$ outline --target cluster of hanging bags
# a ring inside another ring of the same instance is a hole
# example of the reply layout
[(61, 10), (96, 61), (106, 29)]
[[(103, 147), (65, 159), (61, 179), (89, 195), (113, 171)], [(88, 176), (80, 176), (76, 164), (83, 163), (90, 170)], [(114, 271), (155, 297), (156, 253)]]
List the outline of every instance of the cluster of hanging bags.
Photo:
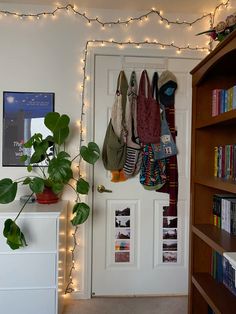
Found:
[[(111, 181), (116, 182), (124, 181), (136, 175), (140, 172), (140, 182), (147, 190), (160, 190), (165, 184), (167, 179), (166, 172), (167, 158), (177, 154), (176, 144), (171, 134), (166, 118), (164, 105), (159, 102), (158, 91), (158, 75), (155, 71), (153, 78), (151, 87), (146, 69), (145, 69), (141, 75), (138, 92), (137, 96), (137, 84), (135, 72), (132, 72), (128, 86), (124, 71), (120, 71), (117, 84), (117, 90), (113, 107), (110, 121), (108, 125), (104, 141), (102, 155), (103, 162), (106, 169), (111, 171), (112, 175)], [(167, 92), (174, 94), (175, 89)], [(162, 73), (165, 76), (169, 70)]]
[(111, 171), (112, 175), (111, 182), (120, 182), (125, 180), (138, 174), (140, 169), (141, 161), (141, 147), (139, 143), (139, 139), (137, 133), (137, 84), (135, 72), (132, 72), (130, 79), (129, 86), (124, 71), (121, 71), (118, 78), (115, 99), (112, 109), (111, 118), (107, 128), (102, 151), (102, 158), (104, 166), (106, 169)]

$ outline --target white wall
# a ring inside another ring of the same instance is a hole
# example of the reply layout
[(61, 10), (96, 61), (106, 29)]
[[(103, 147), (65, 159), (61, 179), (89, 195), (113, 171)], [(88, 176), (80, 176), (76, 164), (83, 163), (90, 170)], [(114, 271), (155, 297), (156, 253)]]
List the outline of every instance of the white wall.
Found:
[[(167, 43), (173, 41), (178, 45), (205, 46), (208, 39), (205, 35), (196, 37), (196, 33), (208, 28), (207, 20), (197, 23), (191, 30), (181, 26), (173, 26), (169, 29), (159, 24), (157, 16), (152, 16), (148, 22), (138, 23), (134, 22), (130, 27), (120, 26), (107, 27), (105, 31), (95, 24), (89, 27), (82, 18), (61, 11), (55, 19), (49, 17), (33, 21), (1, 16), (0, 21), (0, 103), (2, 103), (2, 91), (46, 91), (55, 93), (55, 110), (69, 115), (72, 123), (73, 135), (70, 142), (69, 149), (72, 155), (77, 154), (77, 148), (79, 144), (79, 135), (76, 123), (80, 116), (81, 101), (78, 86), (82, 81), (81, 63), (82, 53), (87, 39), (104, 39), (125, 40), (129, 39), (138, 41), (155, 39)], [(124, 17), (139, 16), (139, 12), (124, 12), (104, 10), (87, 10), (87, 15), (100, 17), (107, 21)], [(44, 11), (52, 11), (52, 7), (10, 5), (0, 3), (0, 9), (28, 13)], [(17, 178), (26, 174), (26, 169), (19, 167), (0, 167), (0, 178), (6, 177)], [(197, 16), (176, 16), (172, 14), (167, 17), (174, 19), (178, 18), (192, 21)], [(80, 286), (83, 291), (83, 264), (78, 274), (78, 280), (81, 282)], [(72, 192), (67, 192), (64, 197), (71, 200), (75, 197)], [(2, 138), (2, 119), (0, 120), (0, 138)], [(0, 145), (0, 165), (2, 164), (2, 149)], [(83, 227), (80, 242), (83, 247)], [(21, 189), (18, 197), (27, 191)], [(157, 49), (157, 55), (161, 55), (161, 50)], [(0, 106), (0, 116), (2, 117), (2, 106)], [(207, 54), (203, 53), (203, 57)]]

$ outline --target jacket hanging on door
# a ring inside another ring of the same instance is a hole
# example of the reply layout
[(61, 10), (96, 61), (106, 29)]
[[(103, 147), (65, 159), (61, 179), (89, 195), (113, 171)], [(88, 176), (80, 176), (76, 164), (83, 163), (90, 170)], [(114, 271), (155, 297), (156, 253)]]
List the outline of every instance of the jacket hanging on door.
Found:
[(126, 145), (124, 135), (124, 119), (125, 115), (124, 112), (126, 104), (127, 93), (128, 85), (127, 80), (125, 76), (124, 71), (121, 71), (118, 78), (117, 85), (117, 89), (115, 97), (115, 101), (112, 110), (111, 118), (109, 123), (107, 129), (103, 145), (102, 154), (102, 158), (104, 166), (106, 169), (111, 171), (112, 175), (111, 181), (115, 182), (124, 181), (126, 180), (123, 170), (124, 165), (126, 156)]
[(139, 143), (139, 140), (137, 132), (137, 86), (136, 73), (133, 71), (131, 74), (128, 90), (128, 100), (126, 105), (125, 118), (125, 128), (127, 132), (126, 141), (127, 148), (126, 151), (126, 158), (124, 166), (124, 173), (127, 178), (135, 176), (139, 172), (141, 164), (142, 155), (141, 152), (141, 147)]
[[(174, 74), (169, 71), (164, 71), (161, 75), (158, 82), (159, 92), (159, 99), (160, 103), (164, 106), (166, 114), (166, 118), (170, 129), (171, 134), (173, 138), (174, 142), (176, 142), (175, 117), (175, 105), (174, 107), (175, 99), (175, 91), (177, 87), (177, 80)], [(167, 175), (167, 180), (166, 184), (162, 188), (157, 191), (162, 192), (170, 194), (170, 201), (167, 216), (177, 216), (178, 189), (178, 171), (177, 156), (175, 155), (166, 159), (167, 161), (167, 165), (166, 169)]]

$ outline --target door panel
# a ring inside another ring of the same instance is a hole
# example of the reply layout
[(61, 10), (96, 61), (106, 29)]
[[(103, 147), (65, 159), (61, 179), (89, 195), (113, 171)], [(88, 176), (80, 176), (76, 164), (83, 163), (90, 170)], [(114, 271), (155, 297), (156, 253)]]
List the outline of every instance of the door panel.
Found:
[[(95, 105), (94, 109), (95, 141), (102, 148), (107, 125), (109, 121), (115, 93), (117, 80), (120, 70), (124, 69), (128, 82), (132, 70), (136, 70), (138, 82), (142, 71), (146, 67), (151, 82), (153, 71), (158, 71), (159, 75), (166, 69), (171, 70), (177, 76), (178, 84), (176, 95), (176, 125), (178, 133), (177, 139), (179, 175), (179, 190), (178, 217), (166, 217), (163, 209), (168, 206), (169, 198), (168, 194), (145, 190), (139, 182), (139, 176), (120, 183), (114, 183), (110, 181), (111, 177), (109, 172), (105, 170), (101, 159), (95, 164), (94, 185), (93, 234), (93, 258), (92, 281), (92, 293), (97, 296), (106, 295), (142, 295), (187, 294), (188, 236), (189, 202), (190, 132), (191, 84), (189, 72), (198, 62), (198, 60), (173, 59), (152, 57), (106, 56), (96, 56), (95, 69)], [(113, 193), (98, 193), (97, 188), (101, 184), (108, 188)]]

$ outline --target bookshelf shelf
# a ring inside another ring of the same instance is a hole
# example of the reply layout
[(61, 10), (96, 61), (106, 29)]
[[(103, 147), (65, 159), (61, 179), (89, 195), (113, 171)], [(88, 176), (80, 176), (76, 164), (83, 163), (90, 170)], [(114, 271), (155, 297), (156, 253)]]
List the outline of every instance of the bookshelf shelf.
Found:
[(236, 181), (227, 179), (223, 179), (214, 177), (210, 178), (211, 177), (196, 177), (194, 181), (195, 183), (203, 185), (211, 188), (218, 189), (231, 193), (236, 193)]
[(213, 225), (209, 224), (197, 224), (199, 225), (192, 226), (192, 230), (195, 235), (196, 235), (211, 247), (215, 250), (221, 254), (223, 254), (223, 252), (235, 252), (236, 250), (236, 236), (232, 236), (227, 232)]
[(236, 296), (223, 284), (216, 281), (216, 273), (212, 272), (217, 269), (216, 262), (220, 260), (222, 255), (226, 252), (236, 252), (236, 237), (214, 225), (215, 221), (213, 218), (213, 197), (217, 194), (219, 195), (231, 193), (236, 194), (236, 181), (218, 178), (214, 177), (215, 159), (215, 147), (227, 145), (232, 145), (236, 143), (236, 109), (212, 117), (212, 103), (213, 89), (227, 90), (236, 85), (236, 29), (223, 41), (203, 60), (192, 70), (192, 85), (193, 89), (192, 106), (192, 135), (191, 158), (191, 204), (190, 223), (191, 223), (190, 234), (189, 301), (188, 314), (205, 314), (212, 313), (209, 307), (217, 314), (231, 314), (236, 313)]
[(212, 127), (220, 125), (224, 125), (235, 124), (236, 122), (236, 109), (229, 111), (218, 115), (214, 117), (210, 117), (209, 119), (197, 122), (196, 127), (198, 129), (209, 127)]
[(192, 282), (196, 288), (200, 293), (204, 299), (211, 307), (215, 313), (220, 314), (231, 314), (235, 313), (236, 305), (236, 299), (234, 295), (222, 284), (215, 281), (209, 274), (205, 273), (195, 273), (192, 277)]

